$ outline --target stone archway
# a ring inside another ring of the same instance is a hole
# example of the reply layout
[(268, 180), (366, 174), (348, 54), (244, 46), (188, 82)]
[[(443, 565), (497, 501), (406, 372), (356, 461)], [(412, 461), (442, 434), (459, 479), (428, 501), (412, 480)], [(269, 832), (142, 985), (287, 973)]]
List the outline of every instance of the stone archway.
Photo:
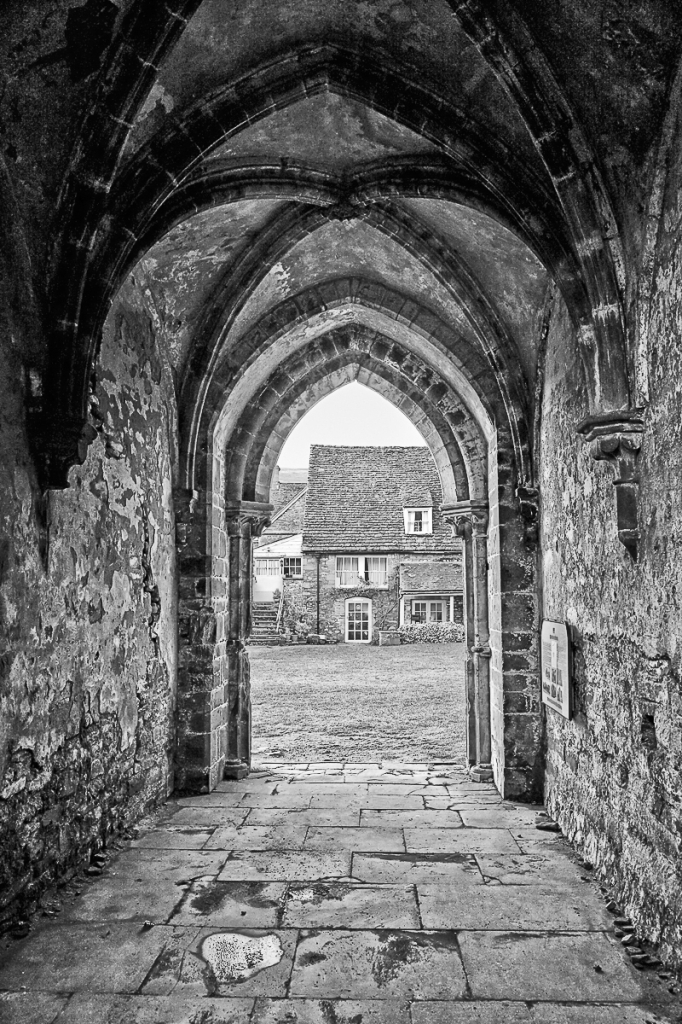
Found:
[[(395, 402), (400, 396), (428, 422), (432, 444), (440, 443), (440, 470), (450, 481), (444, 490), (446, 516), (463, 539), (466, 564), (467, 673), (469, 760), (477, 766), (493, 764), (498, 785), (509, 794), (532, 796), (538, 775), (539, 700), (533, 692), (534, 575), (526, 571), (525, 608), (515, 625), (517, 649), (526, 652), (529, 673), (520, 681), (517, 665), (504, 665), (503, 606), (518, 596), (503, 584), (502, 562), (508, 566), (506, 577), (516, 578), (511, 564), (518, 537), (524, 537), (524, 522), (517, 496), (511, 497), (507, 480), (500, 482), (500, 462), (508, 477), (516, 455), (513, 443), (506, 431), (474, 421), (454, 388), (427, 361), (360, 323), (331, 331), (278, 359), (269, 354), (265, 375), (254, 374), (252, 387), (240, 388), (238, 379), (225, 391), (223, 408), (213, 419), (205, 445), (206, 487), (185, 493), (188, 520), (181, 543), (181, 627), (189, 641), (180, 657), (182, 677), (179, 688), (181, 720), (194, 723), (184, 731), (180, 775), (186, 788), (212, 787), (225, 773), (238, 778), (247, 773), (250, 761), (250, 677), (245, 645), (250, 628), (251, 542), (267, 522), (269, 482), (282, 441), (299, 417), (322, 396), (349, 379), (360, 377)], [(197, 653), (203, 660), (204, 684), (190, 668)], [(461, 434), (463, 419), (467, 418), (473, 432)], [(520, 712), (517, 702), (519, 692), (527, 702)], [(509, 524), (515, 524), (515, 538), (509, 543)], [(500, 529), (500, 506), (504, 511), (504, 534)]]

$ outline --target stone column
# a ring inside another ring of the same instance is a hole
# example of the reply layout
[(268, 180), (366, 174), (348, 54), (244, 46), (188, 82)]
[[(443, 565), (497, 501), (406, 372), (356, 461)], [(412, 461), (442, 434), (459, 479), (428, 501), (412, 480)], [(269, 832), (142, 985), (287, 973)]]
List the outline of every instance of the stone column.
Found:
[(444, 518), (452, 524), (454, 533), (463, 539), (464, 561), (464, 613), (467, 648), (468, 759), (473, 768), (471, 776), (479, 781), (492, 780), (491, 757), (490, 691), (490, 657), (488, 610), (488, 565), (487, 542), (488, 513), (487, 502), (468, 500), (441, 508)]
[(222, 767), (216, 729), (216, 720), (220, 715), (223, 690), (216, 658), (218, 643), (217, 620), (210, 591), (212, 564), (208, 539), (212, 524), (212, 517), (206, 494), (198, 491), (176, 488), (174, 492), (178, 575), (178, 641), (177, 731), (175, 777), (177, 789), (182, 792), (201, 793), (210, 792), (220, 780)]
[(227, 505), (225, 509), (225, 528), (227, 539), (228, 604), (222, 672), (223, 681), (226, 688), (227, 719), (224, 736), (224, 778), (243, 779), (249, 772), (251, 760), (251, 720), (250, 667), (245, 645), (251, 630), (252, 570), (253, 541), (268, 524), (272, 506), (262, 503), (241, 501)]

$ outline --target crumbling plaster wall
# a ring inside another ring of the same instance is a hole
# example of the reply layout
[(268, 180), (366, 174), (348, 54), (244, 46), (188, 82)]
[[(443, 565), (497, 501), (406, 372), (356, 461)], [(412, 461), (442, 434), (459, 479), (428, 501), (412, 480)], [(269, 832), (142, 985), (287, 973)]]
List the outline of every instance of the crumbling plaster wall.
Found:
[(634, 563), (618, 540), (612, 469), (594, 461), (575, 433), (575, 424), (587, 410), (579, 402), (584, 390), (572, 332), (564, 310), (555, 310), (548, 343), (541, 443), (542, 549), (545, 617), (570, 622), (574, 635), (575, 715), (569, 723), (551, 710), (546, 713), (547, 759), (546, 795), (549, 812), (598, 869), (645, 938), (660, 943), (665, 958), (682, 965), (682, 690), (680, 683), (682, 668), (682, 494), (679, 483), (682, 474), (682, 257), (679, 224), (679, 186), (673, 180), (663, 221), (648, 338), (651, 393), (639, 466), (641, 474), (639, 521), (642, 538), (638, 561)]
[(69, 490), (49, 493), (43, 512), (27, 444), (21, 366), (14, 346), (22, 328), (16, 321), (0, 341), (0, 625), (0, 923), (30, 909), (45, 885), (81, 864), (115, 832), (172, 789), (176, 648), (175, 544), (171, 481), (176, 418), (171, 377), (159, 354), (155, 327), (141, 287), (129, 282), (117, 300), (107, 321), (98, 366), (91, 421), (98, 431), (84, 465), (71, 470)]

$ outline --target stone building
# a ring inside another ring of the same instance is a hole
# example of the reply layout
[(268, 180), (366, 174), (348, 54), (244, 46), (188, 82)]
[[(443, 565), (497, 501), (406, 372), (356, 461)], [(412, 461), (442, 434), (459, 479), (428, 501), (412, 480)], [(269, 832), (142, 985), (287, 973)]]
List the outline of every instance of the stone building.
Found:
[[(389, 398), (418, 425), (439, 470), (444, 512), (463, 540), (472, 762), (491, 762), (500, 793), (529, 801), (544, 795), (549, 811), (670, 964), (682, 965), (681, 831), (682, 679), (682, 241), (681, 4), (667, 0), (615, 5), (611, 0), (413, 0), (278, 0), (67, 0), (45, 3), (4, 3), (0, 12), (0, 525), (0, 920), (6, 923), (171, 791), (202, 793), (250, 765), (248, 637), (250, 626), (252, 543), (268, 521), (271, 477), (284, 439), (306, 410), (341, 384), (357, 379)], [(570, 719), (541, 703), (539, 635), (543, 619), (569, 625), (573, 657), (573, 710)]]
[[(286, 611), (292, 619), (300, 618), (307, 628), (336, 641), (367, 643), (377, 640), (378, 630), (394, 628), (406, 622), (462, 620), (461, 544), (440, 512), (442, 497), (438, 471), (427, 449), (403, 447), (353, 447), (312, 445), (303, 520), (290, 514), (289, 523), (302, 531), (255, 549), (255, 600), (266, 600), (282, 586)], [(279, 529), (279, 518), (275, 510), (272, 528)]]

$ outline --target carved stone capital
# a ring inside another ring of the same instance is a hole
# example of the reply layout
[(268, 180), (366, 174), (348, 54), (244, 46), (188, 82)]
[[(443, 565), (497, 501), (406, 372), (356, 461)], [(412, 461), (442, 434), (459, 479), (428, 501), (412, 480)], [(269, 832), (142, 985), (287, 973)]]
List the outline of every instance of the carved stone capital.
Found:
[(592, 457), (597, 461), (606, 461), (611, 467), (614, 474), (618, 531), (619, 539), (634, 560), (636, 560), (639, 540), (638, 515), (639, 482), (638, 459), (642, 444), (643, 420), (641, 410), (589, 417), (578, 425), (578, 431), (589, 445)]
[(440, 510), (444, 520), (451, 524), (453, 535), (466, 539), (473, 537), (481, 537), (487, 535), (488, 521), (488, 505), (485, 501), (468, 499), (451, 505), (441, 505)]
[(225, 510), (225, 521), (228, 534), (237, 535), (244, 535), (248, 532), (251, 537), (258, 537), (270, 523), (274, 506), (268, 503), (244, 501), (227, 503)]

